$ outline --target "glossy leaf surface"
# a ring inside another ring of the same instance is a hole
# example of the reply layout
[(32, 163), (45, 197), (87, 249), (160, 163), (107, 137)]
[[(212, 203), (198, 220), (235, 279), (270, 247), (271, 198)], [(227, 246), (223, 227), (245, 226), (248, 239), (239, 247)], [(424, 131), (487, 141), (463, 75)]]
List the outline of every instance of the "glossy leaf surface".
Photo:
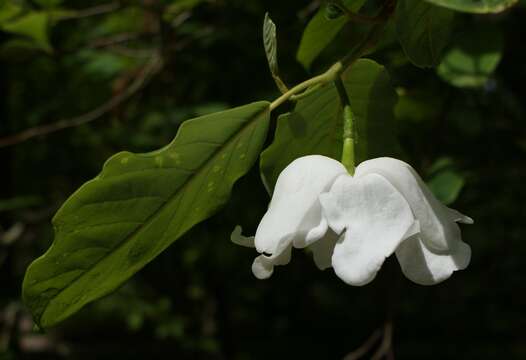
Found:
[(109, 159), (98, 176), (81, 187), (68, 199), (54, 217), (55, 240), (46, 253), (31, 264), (26, 273), (23, 286), (23, 300), (32, 311), (36, 323), (43, 327), (49, 327), (67, 318), (88, 303), (114, 290), (193, 226), (214, 214), (228, 199), (233, 183), (248, 171), (258, 157), (267, 133), (269, 116), (269, 102), (258, 102), (187, 121), (181, 126), (175, 139), (164, 148), (146, 154), (118, 153)]

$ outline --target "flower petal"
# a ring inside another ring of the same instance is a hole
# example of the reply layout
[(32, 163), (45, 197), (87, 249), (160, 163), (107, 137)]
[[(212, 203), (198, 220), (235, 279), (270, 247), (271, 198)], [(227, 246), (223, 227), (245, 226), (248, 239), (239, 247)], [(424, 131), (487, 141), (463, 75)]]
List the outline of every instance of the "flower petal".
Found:
[(456, 221), (467, 223), (473, 222), (469, 217), (465, 216), (454, 210), (448, 208), (437, 200), (416, 172), (409, 164), (394, 158), (383, 157), (369, 160), (361, 163), (356, 169), (356, 176), (358, 177), (373, 173), (379, 174), (386, 178), (405, 198), (411, 207), (415, 217), (420, 222), (421, 234), (422, 240), (430, 250), (439, 251), (446, 251), (456, 247), (461, 238), (460, 229)]
[(269, 256), (263, 254), (255, 258), (255, 259), (252, 265), (252, 271), (255, 277), (261, 280), (269, 278), (272, 274), (274, 270), (274, 266), (279, 265), (285, 265), (290, 262), (291, 256), (292, 244), (286, 241), (281, 241), (275, 253)]
[[(255, 244), (258, 251), (271, 254), (275, 253), (281, 241), (289, 243), (294, 241), (296, 247), (304, 247), (323, 236), (328, 225), (322, 223), (321, 208), (318, 198), (319, 194), (328, 190), (337, 176), (347, 172), (344, 166), (337, 161), (327, 157), (318, 155), (312, 155), (296, 159), (283, 170), (278, 178), (269, 207), (258, 227), (255, 238)], [(309, 235), (310, 230), (319, 227), (319, 228)]]
[(441, 253), (433, 251), (427, 248), (418, 234), (408, 238), (402, 242), (396, 251), (396, 255), (405, 276), (415, 283), (422, 285), (433, 285), (443, 281), (450, 277), (454, 271), (465, 269), (469, 264), (471, 256), (471, 249), (469, 245), (463, 242), (459, 242), (456, 247), (450, 252), (445, 252)]
[(465, 224), (473, 224), (474, 222), (474, 220), (468, 216), (465, 215), (456, 210), (449, 208), (448, 208), (450, 215), (451, 220), (455, 222), (459, 222)]
[(357, 178), (345, 175), (337, 178), (329, 192), (320, 195), (323, 211), (328, 220), (330, 227), (337, 233), (341, 233), (345, 230), (343, 238), (336, 243), (332, 257), (332, 264), (337, 275), (345, 282), (352, 285), (364, 285), (372, 281), (386, 258), (393, 253), (408, 232), (413, 228), (414, 218), (408, 203), (395, 187), (388, 182), (384, 177), (376, 174), (371, 174)]
[(316, 265), (320, 270), (324, 270), (328, 268), (332, 267), (332, 255), (334, 251), (335, 246), (340, 237), (343, 237), (344, 235), (339, 235), (335, 233), (330, 229), (323, 238), (311, 244), (309, 248), (312, 252), (314, 261)]

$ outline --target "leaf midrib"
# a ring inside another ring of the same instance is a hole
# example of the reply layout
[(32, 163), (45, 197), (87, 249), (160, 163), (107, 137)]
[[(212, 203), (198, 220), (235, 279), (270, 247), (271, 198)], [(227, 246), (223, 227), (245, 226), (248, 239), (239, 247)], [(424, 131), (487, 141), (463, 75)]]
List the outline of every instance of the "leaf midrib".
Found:
[[(39, 322), (41, 321), (49, 307), (50, 303), (55, 300), (67, 289), (75, 282), (83, 277), (95, 268), (105, 259), (118, 251), (142, 231), (150, 222), (154, 220), (156, 214), (160, 212), (174, 200), (180, 192), (180, 190), (184, 188), (218, 155), (221, 151), (229, 146), (238, 136), (246, 131), (246, 129), (253, 125), (257, 119), (259, 119), (264, 112), (268, 111), (268, 107), (266, 107), (255, 113), (253, 119), (242, 126), (240, 130), (234, 133), (220, 146), (220, 150), (213, 153), (196, 169), (194, 173), (187, 178), (167, 199), (163, 204), (162, 204), (149, 216), (145, 220), (141, 225), (128, 236), (126, 237), (107, 253), (90, 266), (89, 268), (73, 279), (54, 296), (49, 298), (42, 312), (39, 317)], [(175, 137), (174, 142), (178, 139)], [(45, 280), (49, 281), (51, 278)], [(98, 179), (102, 181), (104, 179)]]

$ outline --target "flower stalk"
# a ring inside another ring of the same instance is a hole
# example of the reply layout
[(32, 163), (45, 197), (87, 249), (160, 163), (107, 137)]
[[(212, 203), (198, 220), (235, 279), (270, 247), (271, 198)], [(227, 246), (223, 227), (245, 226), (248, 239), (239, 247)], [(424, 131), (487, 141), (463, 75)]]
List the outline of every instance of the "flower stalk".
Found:
[(355, 156), (354, 149), (353, 126), (353, 115), (350, 106), (346, 105), (343, 110), (343, 145), (342, 152), (341, 161), (349, 173), (350, 175), (354, 175), (355, 169)]
[(343, 110), (343, 144), (342, 149), (341, 162), (345, 167), (351, 176), (354, 175), (355, 169), (355, 162), (354, 139), (355, 139), (353, 121), (354, 117), (351, 108), (350, 100), (342, 80), (339, 76), (334, 82), (340, 99)]
[(341, 62), (336, 62), (325, 72), (319, 75), (309, 79), (295, 86), (283, 94), (275, 100), (270, 104), (270, 111), (272, 111), (295, 95), (297, 95), (313, 86), (320, 84), (324, 84), (334, 80), (338, 77), (339, 73), (344, 69)]

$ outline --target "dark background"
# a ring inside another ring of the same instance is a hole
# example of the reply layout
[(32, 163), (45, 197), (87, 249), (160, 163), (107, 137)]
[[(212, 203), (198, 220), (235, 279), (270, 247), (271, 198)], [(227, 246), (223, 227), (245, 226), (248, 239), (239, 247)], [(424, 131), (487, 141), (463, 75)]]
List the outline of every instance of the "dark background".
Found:
[[(462, 227), (464, 239), (474, 250), (470, 266), (440, 285), (424, 288), (404, 278), (394, 257), (385, 264), (376, 281), (364, 287), (348, 287), (329, 270), (317, 271), (309, 254), (295, 250), (291, 264), (277, 268), (270, 281), (255, 280), (249, 268), (257, 252), (230, 244), (229, 235), (236, 224), (243, 224), (246, 234), (253, 233), (269, 201), (256, 168), (236, 184), (231, 202), (219, 214), (193, 229), (113, 294), (89, 306), (48, 333), (32, 332), (32, 319), (19, 298), (25, 267), (48, 248), (54, 236), (50, 221), (55, 211), (76, 188), (97, 174), (106, 158), (120, 150), (147, 151), (163, 146), (173, 138), (180, 123), (188, 118), (262, 99), (274, 99), (278, 93), (269, 74), (261, 41), (261, 24), (265, 10), (270, 12), (278, 28), (280, 67), (289, 85), (311, 76), (293, 59), (304, 27), (311, 13), (309, 1), (198, 0), (195, 7), (182, 10), (172, 6), (176, 1), (122, 1), (106, 12), (49, 23), (52, 53), (16, 44), (12, 34), (0, 31), (0, 139), (39, 125), (72, 119), (124, 94), (142, 74), (151, 54), (160, 52), (164, 67), (142, 83), (139, 89), (106, 109), (90, 123), (53, 132), (0, 148), (0, 359), (108, 359), (122, 356), (129, 359), (162, 358), (195, 359), (340, 359), (359, 346), (377, 329), (392, 321), (394, 355), (400, 359), (526, 359), (524, 275), (526, 200), (526, 47), (526, 8), (522, 4), (500, 15), (458, 15), (454, 36), (466, 28), (491, 26), (503, 33), (503, 60), (485, 86), (474, 89), (456, 88), (442, 81), (433, 69), (423, 70), (410, 65), (397, 43), (388, 41), (372, 57), (387, 67), (402, 99), (396, 110), (398, 135), (407, 160), (428, 180), (433, 179), (433, 165), (441, 160), (464, 185), (451, 206), (475, 218), (475, 225)], [(340, 55), (348, 42), (345, 30), (324, 57), (315, 62), (314, 74)], [(61, 7), (86, 9), (106, 3), (64, 1)]]

